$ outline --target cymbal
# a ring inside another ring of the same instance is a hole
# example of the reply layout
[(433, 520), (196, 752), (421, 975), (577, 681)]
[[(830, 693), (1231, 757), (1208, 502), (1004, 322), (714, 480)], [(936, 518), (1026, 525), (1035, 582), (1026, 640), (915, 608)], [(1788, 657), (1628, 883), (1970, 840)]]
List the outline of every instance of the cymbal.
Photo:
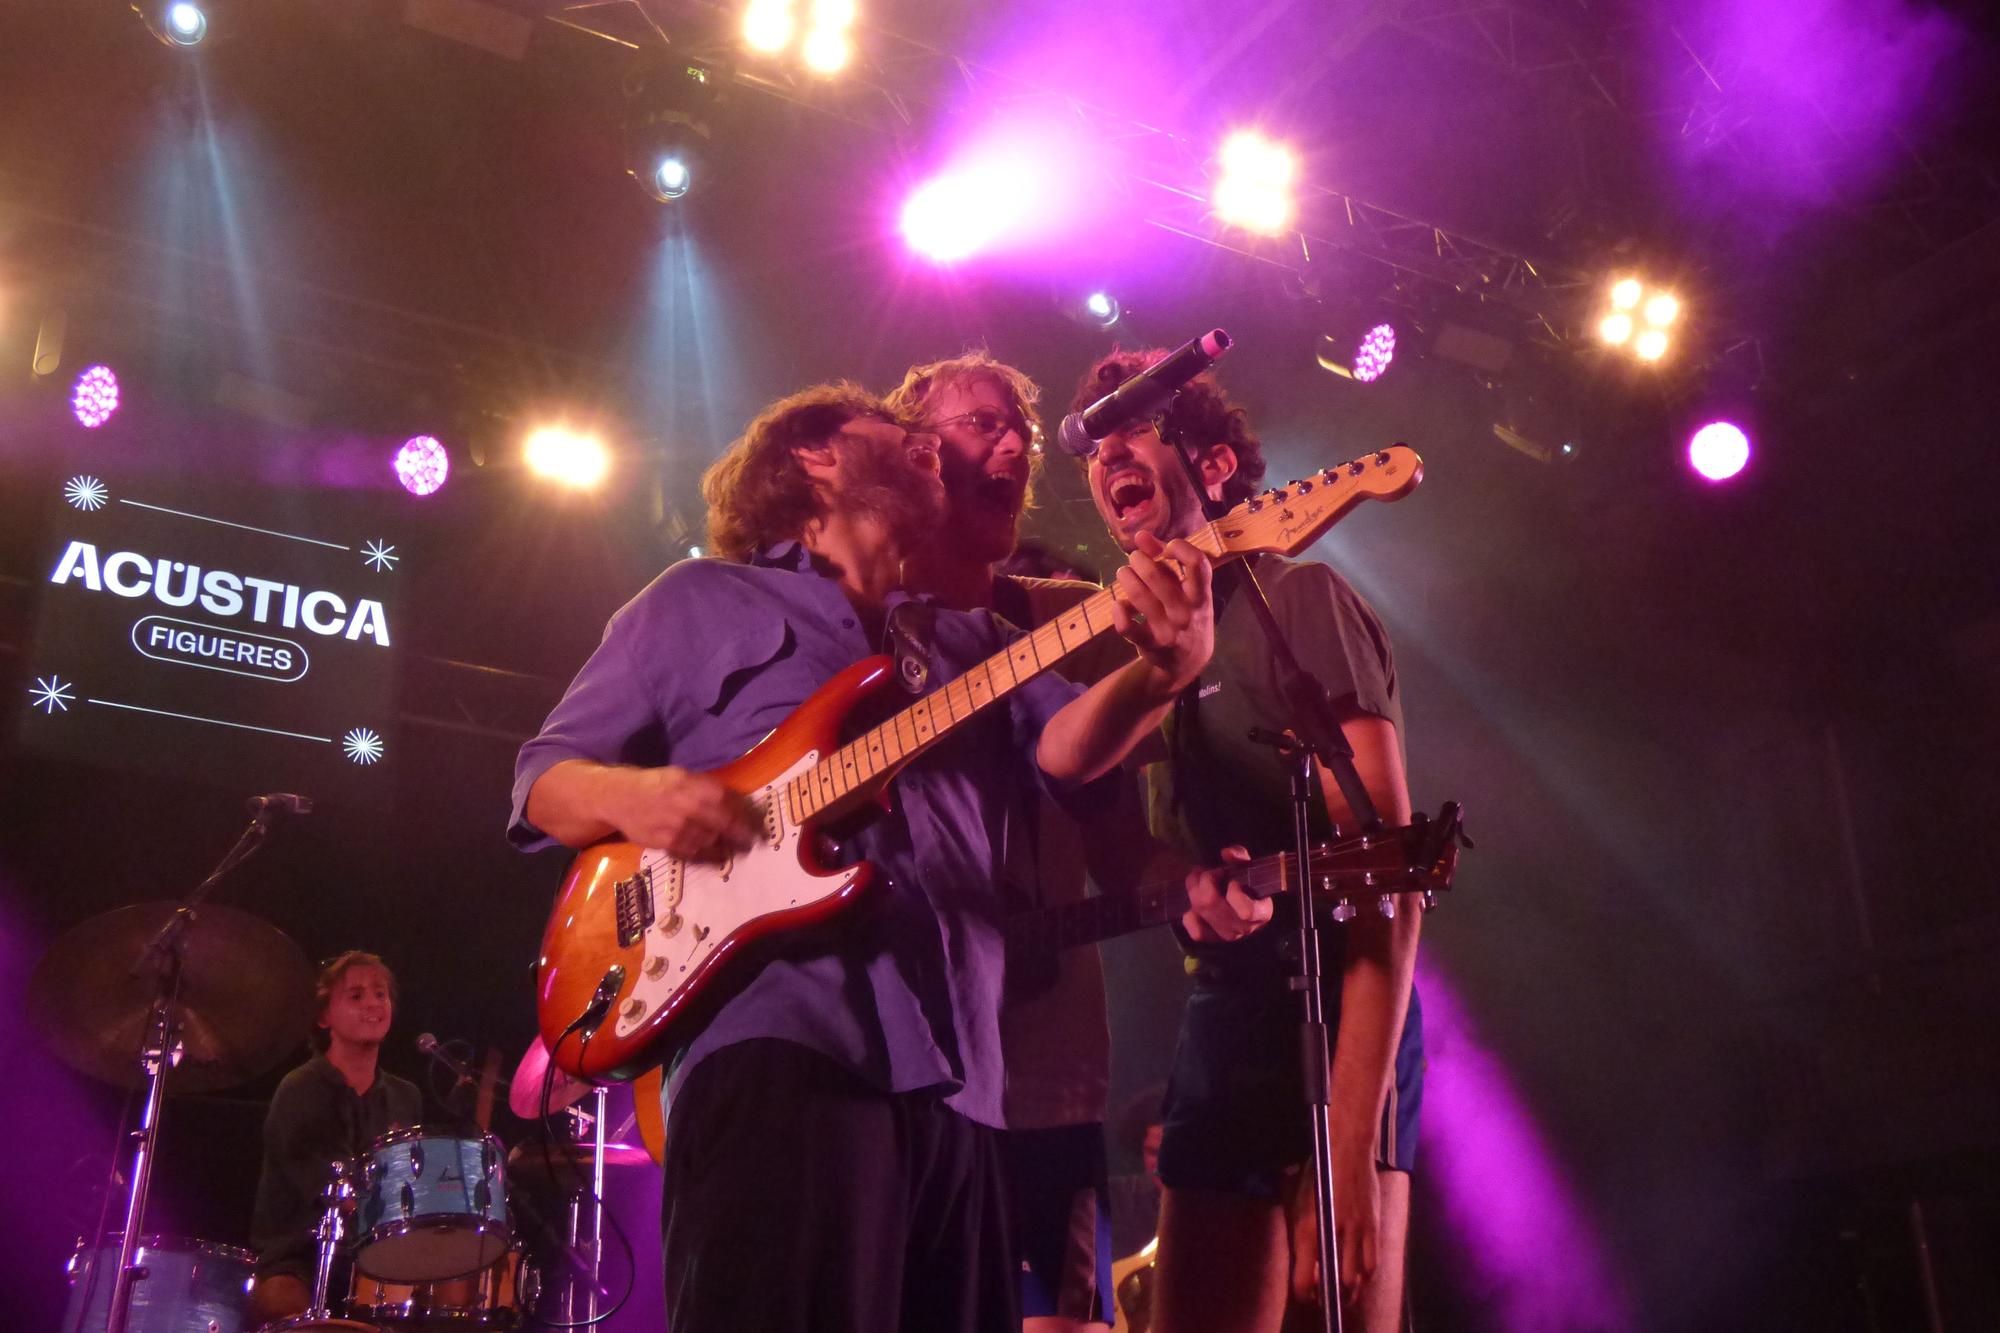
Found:
[[(573, 1190), (580, 1181), (588, 1181), (593, 1172), (593, 1145), (589, 1143), (544, 1145), (525, 1141), (511, 1150), (507, 1160), (507, 1174), (510, 1185), (552, 1186), (559, 1191)], [(608, 1142), (605, 1146), (604, 1162), (607, 1168), (652, 1165), (652, 1160), (643, 1146)]]
[[(229, 1087), (266, 1071), (305, 1041), (313, 1018), (313, 974), (299, 946), (275, 926), (248, 913), (212, 902), (197, 909), (185, 935), (184, 963), (177, 1003), (183, 1056), (168, 1072), (167, 1089), (177, 1093), (201, 1093)], [(151, 902), (116, 909), (81, 923), (56, 940), (39, 961), (28, 989), (28, 1018), (62, 1060), (78, 1071), (119, 1087), (136, 1087), (145, 1079), (140, 1054), (156, 990), (159, 960), (148, 956), (148, 946), (175, 915), (177, 903)]]
[[(543, 1082), (550, 1067), (549, 1048), (538, 1034), (524, 1053), (513, 1075), (509, 1090), (509, 1107), (519, 1118), (532, 1120), (543, 1114), (540, 1104)], [(564, 1109), (580, 1101), (595, 1089), (592, 1083), (574, 1077), (557, 1067), (550, 1090), (549, 1113)]]

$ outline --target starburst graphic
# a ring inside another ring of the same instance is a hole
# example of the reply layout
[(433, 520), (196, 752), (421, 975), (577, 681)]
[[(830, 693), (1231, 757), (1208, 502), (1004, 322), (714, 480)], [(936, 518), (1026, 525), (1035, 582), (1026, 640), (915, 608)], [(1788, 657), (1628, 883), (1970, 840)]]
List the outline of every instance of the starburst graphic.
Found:
[(365, 563), (378, 572), (392, 569), (400, 557), (395, 554), (395, 547), (378, 539), (368, 543), (364, 549), (363, 559)]
[(64, 488), (64, 496), (71, 505), (79, 510), (94, 511), (103, 507), (108, 498), (108, 489), (102, 481), (95, 477), (87, 475), (78, 475), (69, 479)]
[(31, 706), (44, 709), (45, 714), (51, 715), (59, 709), (66, 712), (73, 699), (73, 684), (62, 682), (59, 676), (52, 675), (47, 678), (37, 678), (35, 684), (29, 691), (34, 697)]
[(345, 734), (342, 742), (344, 751), (349, 759), (358, 764), (369, 765), (378, 761), (384, 753), (384, 745), (380, 736), (369, 728), (357, 727)]

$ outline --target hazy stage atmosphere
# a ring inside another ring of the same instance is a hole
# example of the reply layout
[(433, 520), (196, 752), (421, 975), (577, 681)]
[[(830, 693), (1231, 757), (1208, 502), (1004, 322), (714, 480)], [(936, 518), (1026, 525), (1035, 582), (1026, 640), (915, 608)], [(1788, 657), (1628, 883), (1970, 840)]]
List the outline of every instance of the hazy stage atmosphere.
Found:
[[(887, 393), (913, 365), (983, 348), (1041, 386), (1033, 484), (1021, 536), (1042, 568), (1103, 581), (1125, 561), (1056, 429), (1099, 357), (1228, 331), (1215, 374), (1262, 436), (1271, 487), (1404, 443), (1422, 457), (1422, 486), (1392, 503), (1362, 503), (1299, 557), (1331, 564), (1374, 607), (1396, 648), (1412, 806), (1462, 802), (1472, 843), (1421, 934), (1428, 1076), (1412, 1190), (1406, 1327), (1417, 1331), (2000, 1328), (2000, 854), (2000, 583), (1992, 569), (2000, 445), (1993, 401), (2000, 304), (2000, 38), (1988, 6), (1908, 0), (1413, 0), (1061, 3), (459, 0), (67, 0), (9, 6), (0, 38), (0, 1074), (7, 1328), (62, 1329), (78, 1239), (123, 1216), (145, 989), (69, 931), (121, 908), (187, 896), (231, 849), (260, 793), (310, 797), (209, 900), (283, 932), (299, 961), (380, 953), (400, 988), (380, 1063), (462, 1117), (474, 1092), (416, 1048), (426, 1032), (470, 1067), (513, 1074), (537, 1031), (535, 959), (567, 857), (507, 845), (513, 765), (621, 607), (669, 565), (714, 557), (699, 478), (768, 402), (825, 380)], [(295, 1017), (266, 1018), (258, 1067), (167, 1086), (145, 1230), (248, 1247), (267, 1104), (313, 1028), (308, 969)], [(1113, 1109), (1168, 1077), (1189, 976), (1165, 928), (1105, 943)], [(661, 1330), (660, 1172), (634, 1155), (607, 1168), (609, 1330)], [(683, 623), (657, 669), (701, 663), (728, 623)], [(541, 1133), (500, 1090), (489, 1127), (509, 1149)], [(265, 1007), (281, 985), (246, 967), (240, 991)], [(638, 1144), (622, 1082), (607, 1132)], [(1110, 1172), (1140, 1169), (1113, 1125)]]

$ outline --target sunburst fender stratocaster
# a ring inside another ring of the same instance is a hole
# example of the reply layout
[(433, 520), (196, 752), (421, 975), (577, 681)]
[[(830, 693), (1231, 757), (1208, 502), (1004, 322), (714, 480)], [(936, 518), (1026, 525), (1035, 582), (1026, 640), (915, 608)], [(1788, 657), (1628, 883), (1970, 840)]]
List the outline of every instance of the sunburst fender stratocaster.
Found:
[[(648, 1052), (677, 1043), (684, 1019), (691, 1027), (703, 993), (737, 968), (739, 956), (761, 938), (823, 922), (866, 891), (876, 874), (867, 862), (835, 867), (822, 857), (823, 831), (875, 802), (886, 808), (888, 783), (902, 767), (1112, 625), (1113, 592), (1097, 593), (935, 691), (843, 743), (847, 720), (898, 688), (889, 657), (866, 658), (828, 680), (748, 753), (712, 774), (751, 799), (762, 818), (762, 838), (750, 851), (719, 865), (681, 860), (663, 851), (610, 839), (580, 852), (560, 887), (537, 961), (537, 1019), (553, 1060), (572, 1075), (592, 1079), (631, 1077), (650, 1067)], [(1253, 497), (1190, 537), (1190, 543), (1218, 562), (1262, 552), (1295, 555), (1363, 499), (1398, 500), (1421, 483), (1422, 460), (1407, 446), (1397, 445)]]

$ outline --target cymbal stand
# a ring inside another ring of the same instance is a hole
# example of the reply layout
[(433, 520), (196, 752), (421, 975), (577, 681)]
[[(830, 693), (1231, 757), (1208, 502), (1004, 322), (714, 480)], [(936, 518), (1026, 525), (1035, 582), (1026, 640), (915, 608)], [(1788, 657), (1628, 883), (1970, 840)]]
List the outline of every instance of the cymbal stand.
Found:
[(126, 1333), (133, 1287), (148, 1274), (134, 1262), (142, 1235), (167, 1074), (182, 1052), (178, 1005), (189, 932), (196, 923), (198, 907), (223, 877), (252, 856), (268, 835), (276, 809), (253, 804), (254, 818), (214, 870), (180, 903), (173, 917), (157, 933), (135, 971), (151, 966), (157, 988), (139, 1057), (147, 1084), (147, 1098), (139, 1126), (133, 1133), (133, 1163), (128, 1179), (127, 1208), (105, 1333)]
[(139, 1125), (133, 1133), (133, 1162), (128, 1178), (127, 1206), (105, 1333), (125, 1333), (134, 1283), (147, 1277), (145, 1269), (134, 1262), (141, 1237), (156, 1143), (157, 1125), (163, 1102), (167, 1069), (181, 1054), (176, 1011), (185, 923), (193, 918), (185, 906), (167, 927), (172, 936), (165, 953), (167, 963), (160, 975), (160, 992), (154, 1001), (141, 1058), (148, 1082), (147, 1097)]

